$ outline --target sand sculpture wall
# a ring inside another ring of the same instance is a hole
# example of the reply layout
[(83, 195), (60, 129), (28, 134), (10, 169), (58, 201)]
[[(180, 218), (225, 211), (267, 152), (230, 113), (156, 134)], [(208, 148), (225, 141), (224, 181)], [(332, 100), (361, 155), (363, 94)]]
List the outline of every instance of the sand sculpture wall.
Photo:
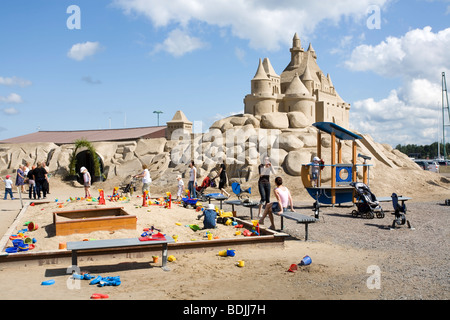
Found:
[[(175, 141), (162, 138), (123, 142), (108, 142), (94, 143), (95, 148), (103, 163), (105, 178), (110, 179), (124, 180), (139, 172), (144, 164), (149, 165), (154, 185), (162, 186), (172, 184), (178, 174), (188, 177), (188, 164), (193, 158), (198, 168), (199, 182), (214, 169), (221, 161), (226, 160), (229, 178), (241, 178), (241, 181), (252, 181), (257, 179), (257, 167), (264, 156), (268, 155), (274, 165), (280, 169), (283, 175), (295, 177), (300, 175), (301, 165), (310, 162), (316, 151), (317, 137), (317, 129), (309, 125), (302, 113), (290, 112), (292, 113), (272, 113), (260, 116), (246, 114), (229, 117), (215, 122), (206, 133), (193, 136), (192, 140), (187, 138)], [(69, 162), (74, 146), (69, 144), (60, 146), (50, 143), (16, 145), (0, 144), (0, 174), (15, 172), (19, 165), (28, 162), (33, 165), (37, 161), (46, 161), (51, 173), (56, 176), (65, 177), (69, 171)], [(414, 170), (422, 170), (405, 155), (389, 146), (377, 143), (369, 136), (361, 134), (365, 139), (358, 141), (358, 152), (371, 157), (373, 166), (382, 168), (397, 169), (406, 168)], [(322, 141), (324, 161), (329, 164), (332, 158), (329, 153), (330, 139), (329, 135), (323, 135)], [(351, 163), (351, 143), (343, 143), (343, 162)], [(324, 173), (323, 182), (329, 181), (330, 176)], [(375, 179), (375, 170), (371, 170), (371, 179)]]

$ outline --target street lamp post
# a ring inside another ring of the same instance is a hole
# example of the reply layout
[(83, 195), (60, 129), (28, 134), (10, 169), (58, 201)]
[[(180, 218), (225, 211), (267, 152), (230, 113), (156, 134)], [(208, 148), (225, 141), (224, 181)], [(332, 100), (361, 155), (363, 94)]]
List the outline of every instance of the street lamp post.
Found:
[(153, 113), (157, 114), (158, 125), (159, 127), (159, 118), (160, 114), (164, 113), (161, 111), (154, 111)]

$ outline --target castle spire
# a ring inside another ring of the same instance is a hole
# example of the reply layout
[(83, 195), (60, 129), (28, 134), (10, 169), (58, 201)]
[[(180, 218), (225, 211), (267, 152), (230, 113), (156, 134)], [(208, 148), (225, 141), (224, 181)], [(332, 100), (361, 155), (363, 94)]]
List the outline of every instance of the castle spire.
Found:
[(301, 46), (301, 42), (299, 37), (297, 33), (295, 33), (293, 40), (293, 46), (290, 50), (291, 54), (291, 61), (290, 65), (294, 67), (299, 66), (301, 63), (304, 50)]
[(301, 41), (297, 33), (295, 33), (293, 40), (293, 48), (301, 48)]
[(313, 94), (314, 88), (314, 82), (312, 77), (310, 71), (309, 65), (307, 64), (305, 71), (301, 78), (301, 79), (305, 86), (311, 94)]
[(334, 83), (333, 85), (329, 72), (327, 75), (327, 79), (329, 83), (330, 88), (334, 88)]
[(276, 73), (272, 66), (270, 61), (269, 58), (265, 58), (263, 62), (263, 65), (267, 75), (271, 76), (272, 77), (279, 77), (278, 73), (277, 75)]
[(259, 59), (259, 65), (256, 73), (253, 79), (254, 80), (267, 80), (268, 78), (267, 74), (265, 70), (261, 59)]
[(296, 73), (285, 93), (287, 95), (293, 95), (308, 96), (308, 98), (311, 94), (309, 91), (302, 82), (299, 77), (297, 73)]
[(310, 43), (307, 51), (311, 54), (314, 59), (317, 59), (317, 56), (315, 51), (314, 48), (313, 48), (311, 43)]
[(313, 81), (313, 79), (311, 75), (309, 65), (307, 64), (304, 74), (303, 73), (302, 78), (301, 80), (305, 82), (306, 81)]

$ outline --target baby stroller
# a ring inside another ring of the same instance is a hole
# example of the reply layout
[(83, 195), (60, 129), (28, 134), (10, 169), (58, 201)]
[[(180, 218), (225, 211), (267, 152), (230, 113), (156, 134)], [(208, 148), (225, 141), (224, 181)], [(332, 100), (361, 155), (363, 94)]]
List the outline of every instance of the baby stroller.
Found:
[(242, 189), (240, 184), (237, 182), (233, 182), (232, 185), (232, 189), (233, 193), (235, 193), (239, 200), (245, 200), (249, 198), (249, 194), (251, 194), (251, 188), (246, 189)]
[(203, 183), (199, 186), (196, 186), (197, 198), (204, 200), (205, 197), (204, 192), (208, 187), (212, 187), (212, 188), (216, 187), (215, 179), (218, 177), (211, 178), (208, 176), (201, 182)]
[(133, 192), (136, 191), (136, 178), (132, 178), (130, 183), (125, 183), (120, 187), (121, 191), (122, 194), (126, 194), (130, 193), (130, 195), (133, 195)]
[(361, 216), (364, 219), (374, 219), (376, 214), (377, 219), (383, 219), (385, 216), (384, 212), (379, 203), (375, 195), (371, 192), (369, 187), (363, 183), (357, 182), (352, 182), (350, 185), (355, 189), (356, 193), (356, 197), (358, 201), (356, 204), (358, 210), (352, 210), (352, 216), (355, 217)]
[(399, 226), (407, 224), (408, 228), (414, 230), (410, 223), (406, 218), (406, 213), (407, 209), (405, 204), (400, 205), (399, 202), (397, 194), (393, 193), (391, 196), (393, 204), (394, 211), (393, 216), (394, 214), (395, 218), (391, 227), (391, 229), (395, 229), (395, 225), (400, 225)]

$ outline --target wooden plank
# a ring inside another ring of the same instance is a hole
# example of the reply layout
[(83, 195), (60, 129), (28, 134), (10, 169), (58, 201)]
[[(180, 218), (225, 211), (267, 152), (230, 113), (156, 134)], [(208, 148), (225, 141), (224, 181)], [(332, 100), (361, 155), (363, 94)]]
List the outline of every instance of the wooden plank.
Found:
[(95, 231), (113, 231), (123, 229), (128, 229), (135, 230), (136, 228), (137, 220), (136, 216), (119, 216), (121, 217), (102, 218), (79, 220), (71, 221), (55, 222), (55, 231), (57, 236), (62, 235), (68, 235), (78, 233), (89, 233)]

